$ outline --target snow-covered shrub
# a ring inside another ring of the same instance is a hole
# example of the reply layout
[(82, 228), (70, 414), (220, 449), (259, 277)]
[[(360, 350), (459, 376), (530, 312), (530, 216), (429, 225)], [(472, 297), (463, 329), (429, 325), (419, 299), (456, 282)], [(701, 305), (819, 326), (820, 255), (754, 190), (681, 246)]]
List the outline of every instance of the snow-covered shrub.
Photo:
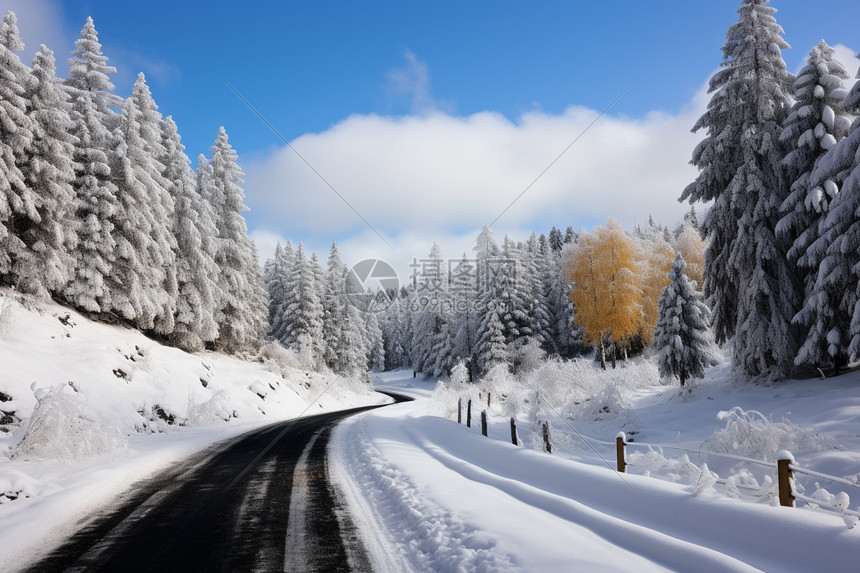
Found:
[(719, 411), (717, 418), (725, 422), (725, 427), (712, 433), (703, 443), (701, 448), (707, 451), (737, 455), (774, 462), (776, 453), (781, 450), (787, 450), (794, 453), (803, 452), (814, 452), (841, 449), (838, 443), (818, 431), (812, 426), (797, 425), (785, 418), (780, 422), (776, 422), (755, 410), (746, 411), (737, 406), (728, 411)]
[(569, 362), (554, 359), (544, 361), (539, 368), (532, 372), (527, 378), (526, 382), (531, 391), (543, 404), (544, 409), (550, 403), (556, 408), (567, 410), (569, 406), (582, 401), (594, 392), (594, 383), (590, 376), (594, 370), (588, 361), (577, 360)]
[(537, 369), (545, 359), (546, 353), (540, 346), (539, 342), (534, 339), (529, 339), (526, 343), (517, 346), (508, 350), (509, 356), (513, 364), (513, 369), (516, 374), (521, 375), (525, 375)]
[(472, 397), (482, 403), (481, 410), (485, 406), (488, 395), (490, 395), (490, 411), (498, 414), (513, 415), (517, 413), (517, 407), (527, 395), (527, 386), (515, 375), (510, 372), (506, 365), (500, 364), (492, 367), (477, 385), (479, 395)]
[(468, 383), (468, 370), (463, 360), (459, 360), (452, 369), (450, 377), (451, 386), (458, 387), (464, 384)]
[(6, 469), (0, 476), (0, 504), (19, 499), (31, 497), (40, 494), (45, 487), (41, 483), (30, 476), (20, 471), (12, 469)]
[(188, 410), (187, 425), (194, 426), (201, 426), (212, 425), (221, 421), (229, 421), (233, 416), (233, 410), (228, 403), (230, 399), (226, 392), (217, 389), (209, 399), (200, 403), (191, 403)]
[(257, 355), (257, 359), (261, 361), (266, 369), (277, 374), (286, 376), (288, 369), (293, 369), (300, 370), (305, 369), (302, 358), (293, 350), (285, 347), (277, 342), (268, 342), (261, 347)]
[[(844, 513), (846, 510), (850, 510), (850, 498), (847, 492), (840, 492), (833, 494), (823, 488), (817, 483), (815, 484), (816, 490), (807, 497), (819, 502), (822, 505), (829, 508), (843, 513), (843, 518), (845, 524), (848, 529), (853, 529), (859, 519), (853, 515)], [(820, 505), (813, 503), (807, 502), (806, 507), (813, 509), (818, 509)]]
[(605, 371), (600, 370), (596, 368), (592, 369), (592, 376), (596, 383), (600, 384), (613, 383), (627, 390), (633, 390), (652, 387), (656, 385), (668, 385), (667, 381), (661, 379), (656, 360), (637, 357), (619, 364), (618, 368)]
[(574, 420), (580, 422), (610, 422), (609, 433), (614, 435), (618, 429), (638, 429), (637, 419), (634, 411), (630, 406), (628, 399), (628, 392), (618, 383), (611, 383), (606, 385), (590, 397), (572, 408), (570, 417)]
[(76, 461), (95, 455), (108, 453), (127, 444), (119, 427), (93, 420), (85, 415), (85, 397), (69, 384), (60, 384), (49, 388), (41, 388), (34, 391), (37, 403), (23, 436), (15, 451), (14, 457), (38, 458), (65, 461)]
[[(462, 362), (454, 366), (449, 381), (439, 381), (435, 387), (433, 398), (445, 406), (447, 416), (456, 419), (458, 399), (462, 401), (465, 416), (466, 403), (471, 399), (473, 417), (478, 416), (481, 410), (487, 409), (492, 414), (501, 414), (507, 416), (515, 416), (520, 406), (526, 399), (528, 386), (508, 371), (507, 365), (502, 364), (492, 367), (488, 373), (476, 383), (469, 383), (466, 367)], [(488, 398), (490, 403), (487, 407)]]
[(3, 295), (0, 299), (0, 339), (2, 339), (9, 335), (14, 329), (16, 320), (13, 308), (13, 302), (8, 298)]
[(699, 495), (705, 493), (714, 493), (714, 488), (719, 478), (717, 474), (711, 471), (705, 462), (700, 466), (692, 462), (686, 454), (676, 457), (666, 457), (660, 452), (653, 450), (642, 451), (635, 450), (627, 454), (628, 463), (643, 471), (647, 475), (653, 474), (665, 477), (674, 482), (680, 482), (690, 484), (693, 495)]
[(764, 501), (775, 499), (778, 494), (777, 484), (769, 474), (764, 474), (760, 481), (750, 469), (742, 467), (732, 469), (733, 473), (725, 479), (725, 488), (722, 493), (728, 497), (737, 499), (754, 491), (756, 497)]
[(444, 417), (451, 419), (456, 420), (457, 412), (457, 402), (460, 397), (460, 392), (457, 385), (440, 380), (438, 381), (434, 390), (433, 398), (444, 406)]

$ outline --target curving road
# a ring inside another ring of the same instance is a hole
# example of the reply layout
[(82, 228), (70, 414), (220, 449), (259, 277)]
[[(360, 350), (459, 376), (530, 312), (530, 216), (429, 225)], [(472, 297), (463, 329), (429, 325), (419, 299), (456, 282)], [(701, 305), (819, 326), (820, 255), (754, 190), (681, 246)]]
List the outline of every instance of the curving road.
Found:
[[(207, 571), (364, 571), (371, 570), (358, 533), (328, 483), (325, 460), (327, 443), (332, 428), (343, 418), (378, 406), (371, 406), (286, 421), (251, 432), (216, 447), (136, 485), (113, 506), (96, 515), (62, 545), (26, 570), (34, 572), (63, 571)], [(409, 398), (391, 394), (398, 403)]]

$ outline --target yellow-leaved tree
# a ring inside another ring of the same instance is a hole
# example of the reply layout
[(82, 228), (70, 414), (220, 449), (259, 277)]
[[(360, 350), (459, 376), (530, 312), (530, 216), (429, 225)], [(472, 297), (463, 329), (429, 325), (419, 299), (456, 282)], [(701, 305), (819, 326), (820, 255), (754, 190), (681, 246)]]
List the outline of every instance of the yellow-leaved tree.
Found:
[(632, 239), (625, 233), (616, 219), (610, 218), (605, 226), (597, 228), (594, 233), (582, 232), (575, 247), (569, 250), (565, 265), (567, 277), (572, 286), (571, 297), (576, 306), (575, 323), (583, 328), (584, 342), (596, 345), (602, 366), (605, 370), (605, 348), (607, 343), (615, 343), (626, 350), (626, 342), (640, 330), (642, 317), (637, 248)]
[(705, 251), (706, 245), (699, 233), (695, 228), (689, 225), (685, 225), (676, 239), (676, 250), (680, 252), (686, 264), (685, 274), (691, 281), (695, 281), (697, 290), (702, 291), (703, 287), (705, 258)]
[(669, 276), (675, 256), (675, 252), (671, 245), (659, 234), (642, 240), (640, 252), (642, 257), (640, 264), (642, 297), (642, 314), (641, 335), (643, 344), (649, 344), (653, 338), (654, 331), (659, 317), (658, 300), (666, 286), (671, 282)]

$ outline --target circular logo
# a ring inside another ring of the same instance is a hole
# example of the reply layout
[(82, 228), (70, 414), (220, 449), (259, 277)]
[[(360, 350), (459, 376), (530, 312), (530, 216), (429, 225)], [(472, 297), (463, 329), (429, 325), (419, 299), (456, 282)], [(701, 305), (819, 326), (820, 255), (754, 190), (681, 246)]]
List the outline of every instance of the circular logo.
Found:
[(348, 271), (345, 282), (345, 288), (349, 302), (363, 312), (382, 312), (390, 306), (398, 295), (400, 284), (398, 275), (390, 264), (380, 259), (364, 259), (353, 265)]

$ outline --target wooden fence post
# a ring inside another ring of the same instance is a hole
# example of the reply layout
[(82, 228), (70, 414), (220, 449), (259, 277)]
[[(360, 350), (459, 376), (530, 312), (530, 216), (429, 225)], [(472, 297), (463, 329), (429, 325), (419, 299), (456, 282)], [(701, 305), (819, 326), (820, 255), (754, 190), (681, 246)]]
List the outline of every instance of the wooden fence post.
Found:
[(487, 414), (485, 409), (481, 413), (481, 425), (482, 435), (486, 437), (487, 435), (488, 437), (487, 422)]
[(625, 458), (626, 436), (624, 432), (620, 432), (616, 438), (617, 467), (617, 471), (621, 473), (625, 473), (627, 464)]
[(511, 440), (513, 445), (518, 446), (518, 441), (517, 437), (516, 424), (515, 419), (512, 417), (510, 420)]
[(543, 424), (543, 438), (546, 452), (551, 454), (552, 449), (550, 441), (549, 424), (546, 420)]
[(470, 398), (467, 403), (466, 424), (467, 427), (471, 427), (471, 405), (472, 401)]
[(785, 450), (777, 452), (778, 488), (780, 505), (787, 507), (794, 507), (795, 498), (793, 494), (791, 482), (793, 478), (793, 472), (790, 466), (795, 460), (792, 454)]
[(458, 414), (457, 423), (460, 424), (462, 423), (462, 398), (458, 398)]
[(492, 393), (488, 392), (487, 401), (487, 407), (489, 408), (491, 404), (491, 394)]

